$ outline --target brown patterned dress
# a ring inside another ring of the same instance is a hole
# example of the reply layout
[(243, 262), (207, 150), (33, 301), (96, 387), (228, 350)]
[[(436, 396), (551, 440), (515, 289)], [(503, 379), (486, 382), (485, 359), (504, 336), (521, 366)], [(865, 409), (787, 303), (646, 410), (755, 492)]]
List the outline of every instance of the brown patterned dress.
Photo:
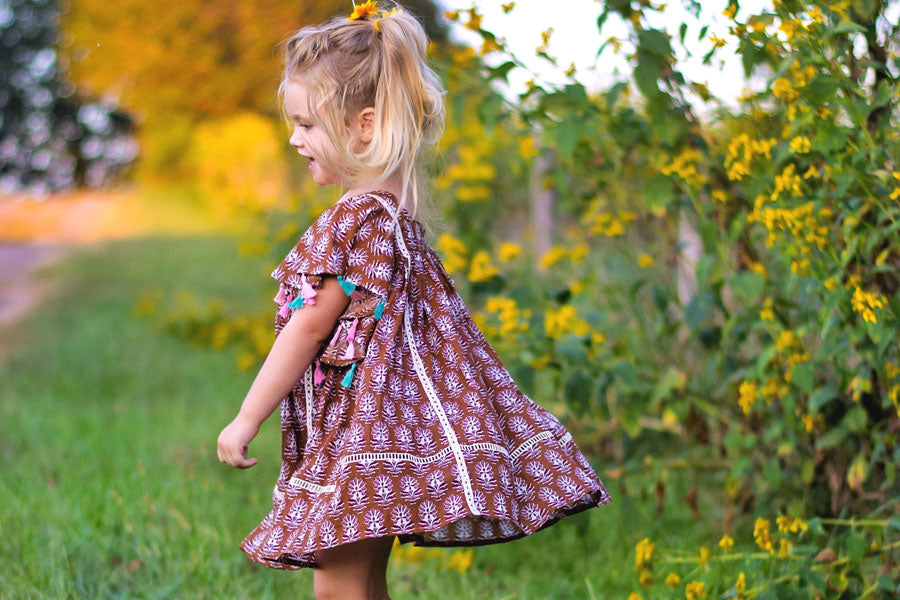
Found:
[(239, 545), (251, 561), (276, 569), (318, 568), (315, 551), (367, 538), (394, 535), (417, 546), (471, 546), (512, 541), (552, 525), (565, 516), (609, 503), (610, 495), (562, 423), (520, 390), (475, 323), (434, 250), (425, 240), (424, 227), (407, 212), (390, 192), (380, 190), (342, 199), (324, 211), (270, 275), (280, 283), (275, 328), (277, 336), (293, 311), (313, 302), (323, 274), (334, 274), (351, 297), (330, 338), (288, 396), (281, 400), (282, 467), (273, 491), (273, 508)]

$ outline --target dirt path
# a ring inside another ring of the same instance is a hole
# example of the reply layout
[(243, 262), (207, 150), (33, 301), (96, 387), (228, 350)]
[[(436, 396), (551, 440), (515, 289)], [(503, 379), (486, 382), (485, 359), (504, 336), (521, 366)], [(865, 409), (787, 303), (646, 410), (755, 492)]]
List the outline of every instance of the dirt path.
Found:
[(37, 278), (34, 272), (41, 267), (57, 260), (65, 253), (66, 247), (60, 244), (29, 242), (0, 242), (0, 331), (23, 315), (47, 293), (52, 286), (49, 281)]

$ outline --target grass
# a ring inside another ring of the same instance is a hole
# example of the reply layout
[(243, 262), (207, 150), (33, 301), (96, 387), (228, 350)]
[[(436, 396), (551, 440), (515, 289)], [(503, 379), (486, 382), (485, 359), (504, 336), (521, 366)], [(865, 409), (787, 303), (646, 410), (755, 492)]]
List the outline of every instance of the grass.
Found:
[[(269, 261), (237, 256), (235, 240), (220, 236), (181, 238), (146, 238), (112, 241), (81, 250), (44, 274), (60, 279), (59, 293), (35, 309), (7, 335), (12, 347), (0, 368), (0, 501), (4, 508), (0, 515), (0, 594), (4, 598), (218, 598), (313, 598), (313, 571), (276, 571), (251, 563), (236, 546), (270, 509), (271, 490), (280, 468), (280, 429), (276, 412), (264, 423), (248, 454), (261, 460), (253, 469), (237, 470), (218, 462), (215, 445), (219, 430), (233, 418), (256, 372), (239, 372), (230, 353), (188, 345), (184, 340), (153, 328), (151, 320), (131, 315), (141, 289), (191, 290), (201, 298), (218, 295), (239, 310), (259, 310), (259, 299), (270, 296)], [(445, 566), (454, 549), (440, 549), (415, 563), (396, 555), (390, 562), (388, 576), (393, 600), (420, 598), (487, 599), (623, 599), (635, 588), (634, 543), (646, 535), (668, 547), (695, 548), (719, 539), (697, 527), (680, 501), (671, 500), (664, 516), (656, 515), (654, 497), (623, 496), (615, 480), (604, 478), (614, 502), (567, 518), (550, 528), (514, 542), (472, 548), (471, 568), (462, 573)], [(672, 499), (680, 498), (680, 484), (674, 475), (668, 486)]]

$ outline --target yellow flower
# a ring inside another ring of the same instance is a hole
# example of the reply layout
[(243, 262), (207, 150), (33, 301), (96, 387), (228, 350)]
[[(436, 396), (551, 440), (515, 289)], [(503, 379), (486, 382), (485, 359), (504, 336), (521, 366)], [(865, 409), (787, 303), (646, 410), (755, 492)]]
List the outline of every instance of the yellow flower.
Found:
[(588, 253), (588, 247), (585, 243), (581, 243), (571, 248), (569, 252), (569, 258), (571, 262), (576, 263), (580, 263)]
[(703, 565), (707, 564), (710, 554), (709, 549), (705, 546), (701, 546), (699, 550), (699, 555), (698, 564)]
[(460, 240), (447, 233), (443, 233), (438, 240), (436, 249), (443, 255), (443, 263), (447, 272), (461, 271), (467, 264), (465, 244)]
[(779, 352), (783, 352), (791, 347), (794, 343), (798, 341), (796, 336), (792, 330), (784, 330), (779, 333), (779, 335), (776, 341), (776, 348)]
[(489, 254), (484, 250), (480, 250), (475, 253), (472, 259), (468, 276), (470, 280), (475, 282), (488, 280), (499, 273), (499, 270), (491, 264)]
[(476, 31), (481, 30), (481, 15), (477, 13), (476, 8), (472, 8), (468, 9), (470, 16), (469, 22), (465, 23), (465, 27), (471, 30)]
[(375, 0), (368, 0), (361, 4), (354, 4), (354, 9), (350, 16), (346, 19), (349, 20), (365, 19), (370, 15), (374, 16), (377, 11), (377, 4)]
[(734, 542), (733, 538), (729, 535), (725, 534), (721, 539), (718, 544), (724, 552), (728, 552), (734, 547)]
[(882, 308), (887, 300), (884, 295), (876, 295), (872, 293), (864, 291), (856, 285), (852, 298), (852, 302), (853, 310), (861, 314), (864, 320), (868, 322), (877, 323), (874, 308)]
[(518, 143), (518, 153), (523, 159), (527, 160), (537, 155), (538, 151), (535, 145), (534, 139), (531, 135), (526, 135), (521, 138)]
[(783, 77), (779, 77), (772, 83), (772, 91), (775, 96), (786, 100), (787, 101), (791, 101), (798, 97), (799, 93), (792, 85), (789, 79)]
[(539, 265), (543, 268), (549, 268), (564, 258), (567, 254), (566, 248), (556, 245), (549, 250), (539, 259)]
[(631, 592), (627, 598), (627, 600), (643, 600), (642, 597), (638, 594), (634, 592)]
[(652, 256), (645, 252), (638, 255), (638, 264), (641, 268), (645, 268), (654, 265), (654, 260)]
[(501, 4), (501, 7), (504, 13), (507, 14), (514, 8), (515, 2), (509, 2), (505, 4)]
[(826, 20), (821, 11), (818, 6), (813, 6), (808, 9), (808, 14), (811, 19), (818, 23), (822, 23)]
[(797, 154), (802, 154), (810, 152), (810, 141), (808, 137), (804, 136), (796, 136), (791, 140), (790, 145), (790, 151)]
[(745, 574), (742, 570), (739, 575), (735, 585), (737, 596), (738, 598), (742, 599), (746, 590), (746, 578)]
[(801, 417), (801, 421), (802, 421), (807, 432), (812, 432), (814, 425), (814, 417), (809, 413), (804, 413)]
[(529, 362), (529, 366), (537, 370), (543, 369), (549, 363), (552, 358), (550, 354), (545, 354), (533, 359)]
[(735, 14), (737, 9), (737, 3), (732, 4), (721, 13), (730, 19), (734, 19)]
[(471, 565), (473, 550), (469, 548), (467, 549), (463, 549), (457, 550), (452, 554), (447, 562), (447, 567), (456, 569), (461, 573), (465, 573)]
[(728, 198), (727, 193), (723, 190), (717, 189), (712, 191), (712, 196), (713, 200), (717, 201), (723, 204), (727, 202)]
[(743, 381), (739, 388), (739, 397), (738, 402), (742, 410), (745, 415), (750, 413), (750, 410), (758, 394), (757, 390), (756, 383), (751, 381)]
[(522, 250), (521, 246), (515, 243), (506, 241), (502, 243), (499, 249), (499, 260), (502, 262), (506, 262), (522, 254)]
[(724, 46), (726, 42), (725, 40), (714, 35), (712, 35), (708, 38), (714, 43), (714, 47), (717, 48)]
[(789, 555), (792, 545), (790, 541), (784, 538), (779, 538), (779, 548), (777, 554), (780, 557), (785, 557)]
[(687, 600), (697, 600), (706, 598), (705, 583), (700, 581), (692, 581), (687, 584), (685, 590), (685, 595)]
[(238, 368), (242, 371), (245, 371), (252, 367), (255, 362), (255, 358), (251, 353), (244, 352), (236, 360)]
[(639, 584), (643, 587), (649, 587), (653, 582), (653, 577), (651, 569), (642, 568), (639, 573)]
[(678, 585), (682, 579), (675, 573), (671, 571), (667, 576), (665, 580), (665, 584), (672, 589), (675, 589)]
[(758, 517), (755, 522), (753, 535), (755, 543), (762, 549), (774, 554), (774, 545), (769, 531), (770, 521), (761, 517)]
[(635, 567), (638, 568), (649, 565), (650, 561), (655, 550), (655, 543), (650, 542), (649, 538), (644, 538), (637, 543), (635, 547)]
[(569, 332), (579, 336), (585, 335), (591, 332), (590, 325), (578, 316), (574, 308), (570, 305), (564, 305), (558, 311), (548, 310), (545, 314), (545, 322), (544, 324), (546, 335), (556, 340)]
[(611, 222), (609, 226), (604, 233), (606, 236), (613, 237), (621, 235), (625, 232), (621, 221), (616, 219)]
[(818, 176), (818, 169), (814, 166), (810, 166), (808, 170), (802, 175), (803, 179), (810, 179), (810, 178)]
[(775, 316), (774, 312), (772, 309), (773, 304), (770, 298), (765, 298), (764, 305), (759, 314), (760, 319), (767, 321), (775, 321)]

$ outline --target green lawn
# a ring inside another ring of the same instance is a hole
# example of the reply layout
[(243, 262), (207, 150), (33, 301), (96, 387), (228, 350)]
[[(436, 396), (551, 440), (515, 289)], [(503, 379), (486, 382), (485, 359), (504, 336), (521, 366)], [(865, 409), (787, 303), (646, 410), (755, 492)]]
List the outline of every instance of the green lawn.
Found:
[[(0, 366), (0, 503), (0, 592), (3, 598), (180, 598), (312, 599), (312, 570), (276, 571), (251, 563), (236, 546), (270, 509), (271, 490), (280, 468), (280, 430), (276, 410), (249, 449), (261, 462), (247, 471), (225, 467), (216, 457), (216, 437), (239, 407), (256, 371), (239, 372), (230, 353), (192, 346), (176, 336), (154, 330), (152, 319), (131, 316), (141, 289), (191, 290), (199, 297), (221, 296), (233, 309), (256, 310), (274, 293), (268, 259), (239, 257), (234, 240), (220, 237), (194, 237), (187, 239), (153, 238), (113, 242), (87, 249), (43, 274), (60, 280), (60, 293), (35, 309), (11, 334), (12, 351)], [(623, 496), (615, 481), (605, 479), (614, 502), (567, 518), (551, 528), (514, 542), (473, 548), (471, 568), (464, 574), (446, 567), (439, 556), (413, 562), (392, 559), (388, 575), (394, 600), (421, 598), (485, 599), (624, 598), (635, 588), (634, 543), (647, 535), (666, 547), (694, 548), (715, 543), (716, 534), (697, 526), (682, 503), (678, 481), (669, 481), (669, 511), (659, 517), (653, 497)], [(441, 549), (443, 557), (456, 549)]]

